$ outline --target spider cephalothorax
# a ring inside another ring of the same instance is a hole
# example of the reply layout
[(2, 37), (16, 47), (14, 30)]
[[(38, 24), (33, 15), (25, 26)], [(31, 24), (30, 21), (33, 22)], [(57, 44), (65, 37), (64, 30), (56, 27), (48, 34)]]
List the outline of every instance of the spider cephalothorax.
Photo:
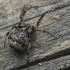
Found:
[(28, 37), (29, 37), (34, 34), (35, 30), (35, 27), (33, 26), (29, 26), (26, 30)]
[[(18, 50), (23, 51), (26, 49), (27, 49), (27, 53), (28, 57), (27, 62), (28, 68), (29, 70), (29, 50), (31, 46), (31, 41), (35, 41), (37, 43), (34, 39), (34, 37), (33, 37), (35, 32), (38, 31), (44, 32), (45, 33), (49, 33), (50, 35), (50, 33), (44, 30), (38, 30), (38, 27), (40, 22), (43, 17), (47, 12), (44, 12), (41, 16), (36, 24), (36, 26), (26, 25), (24, 23), (24, 19), (23, 21), (24, 17), (24, 16), (27, 10), (29, 10), (29, 9), (34, 7), (30, 6), (32, 7), (25, 9), (23, 7), (22, 12), (20, 16), (20, 23), (19, 21), (18, 26), (14, 26), (10, 29), (9, 33), (8, 31), (5, 38), (4, 47), (6, 42), (6, 37), (8, 36), (9, 45)], [(33, 6), (37, 8), (39, 6)], [(21, 24), (24, 24), (24, 26), (21, 26)], [(51, 35), (55, 37), (55, 36), (51, 34)]]

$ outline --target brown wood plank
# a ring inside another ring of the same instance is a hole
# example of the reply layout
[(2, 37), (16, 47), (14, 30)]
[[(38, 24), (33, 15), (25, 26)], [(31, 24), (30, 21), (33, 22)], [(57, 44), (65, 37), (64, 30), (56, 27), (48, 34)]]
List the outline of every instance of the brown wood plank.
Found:
[[(35, 47), (37, 46), (35, 42), (34, 44), (32, 41), (32, 47), (30, 51), (30, 62), (34, 62), (40, 59), (44, 59), (44, 58), (49, 57), (50, 60), (56, 58), (57, 55), (58, 58), (59, 57), (60, 57), (64, 55), (63, 53), (66, 51), (68, 51), (70, 47), (70, 35), (69, 37), (70, 33), (70, 22), (69, 24), (70, 18), (70, 1), (68, 0), (51, 0), (53, 1), (49, 0), (44, 0), (44, 3), (42, 3), (43, 1), (41, 0), (39, 3), (39, 0), (34, 0), (36, 1), (30, 0), (32, 2), (28, 3), (30, 2), (27, 0), (27, 3), (32, 5), (37, 5), (42, 6), (36, 10), (37, 9), (33, 9), (28, 12), (27, 13), (25, 19), (25, 20), (33, 17), (36, 17), (32, 19), (25, 22), (27, 25), (28, 23), (31, 24), (35, 25), (35, 24), (38, 20), (40, 16), (44, 11), (48, 10), (53, 7), (55, 8), (56, 7), (63, 5), (64, 7), (58, 9), (45, 15), (45, 16), (42, 21), (40, 26), (39, 29), (44, 29), (55, 35), (58, 39), (56, 39), (50, 35), (46, 33), (45, 34), (37, 32), (36, 35), (36, 41), (37, 41), (42, 45), (39, 47)], [(20, 20), (19, 17), (21, 12), (20, 9), (22, 8), (23, 2), (20, 0), (18, 2), (17, 0), (14, 4), (14, 1), (5, 2), (1, 1), (3, 2), (0, 2), (4, 4), (0, 6), (4, 7), (2, 6), (4, 5), (5, 10), (6, 8), (6, 13), (8, 14), (5, 18), (5, 15), (3, 19), (3, 13), (2, 16), (0, 18), (1, 18), (0, 21), (0, 70), (7, 70), (11, 69), (14, 70), (20, 68), (20, 69), (24, 68), (24, 67), (26, 64), (26, 54), (16, 52), (16, 51), (8, 46), (8, 43), (6, 46), (8, 47), (4, 48), (3, 44), (4, 40), (4, 37), (6, 33), (10, 28), (5, 28), (14, 24)], [(53, 56), (55, 57), (50, 58), (50, 55), (51, 56), (55, 55), (56, 54), (56, 56)], [(2, 8), (1, 7), (1, 11), (5, 11), (3, 10), (2, 9), (4, 8)], [(14, 13), (14, 14), (13, 16), (12, 9)], [(25, 1), (24, 4), (26, 4)], [(11, 7), (11, 8), (9, 7), (10, 5)], [(61, 55), (60, 53), (61, 52), (62, 52)], [(58, 56), (59, 54), (60, 54), (60, 56)], [(15, 4), (15, 9), (14, 7)], [(36, 16), (39, 15), (38, 17)], [(67, 52), (66, 55), (68, 54)], [(13, 7), (12, 5), (13, 3)], [(33, 14), (34, 12), (34, 16)], [(7, 4), (9, 5), (6, 5)], [(49, 7), (51, 8), (48, 8)], [(31, 15), (33, 16), (30, 16)]]

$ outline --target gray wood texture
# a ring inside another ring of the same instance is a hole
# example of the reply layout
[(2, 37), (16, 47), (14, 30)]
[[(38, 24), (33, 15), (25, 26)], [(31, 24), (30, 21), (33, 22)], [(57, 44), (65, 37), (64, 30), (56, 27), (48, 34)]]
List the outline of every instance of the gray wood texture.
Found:
[[(70, 0), (6, 0), (8, 1), (4, 0), (1, 0), (0, 3), (0, 70), (26, 70), (23, 68), (26, 68), (26, 53), (25, 53), (14, 51), (14, 49), (9, 47), (8, 43), (6, 43), (6, 47), (4, 49), (4, 41), (5, 35), (9, 30), (12, 26), (14, 24), (15, 24), (20, 21), (20, 20), (19, 16), (20, 18), (21, 11), (23, 7), (23, 6), (27, 4), (29, 7), (29, 5), (36, 6), (41, 6), (38, 8), (32, 8), (31, 10), (27, 11), (27, 12), (24, 18), (25, 22), (25, 24), (28, 24), (35, 25), (40, 17), (42, 13), (46, 12), (44, 11), (50, 11), (51, 9), (51, 12), (49, 12), (45, 15), (40, 24), (39, 29), (45, 30), (48, 31), (54, 35), (55, 35), (56, 38), (55, 38), (49, 34), (47, 33), (37, 32), (35, 36), (36, 42), (37, 40), (40, 45), (39, 47), (35, 42), (30, 43), (32, 44), (32, 48), (30, 50), (30, 58), (29, 56), (30, 63), (30, 69), (33, 70), (58, 70), (62, 68), (65, 68), (64, 64), (68, 64), (67, 68), (68, 67), (70, 66), (70, 62), (69, 60), (70, 56), (65, 56), (70, 54), (70, 24)], [(39, 67), (38, 63), (41, 63), (42, 61), (42, 65)], [(64, 56), (66, 57), (63, 57)]]
[[(61, 69), (69, 70), (70, 68), (68, 69), (64, 69), (67, 68), (70, 66), (70, 54), (69, 56), (61, 57), (54, 60), (49, 61), (45, 62), (42, 62), (36, 65), (30, 67), (30, 70), (63, 70)], [(27, 70), (25, 69), (20, 69), (23, 70)]]

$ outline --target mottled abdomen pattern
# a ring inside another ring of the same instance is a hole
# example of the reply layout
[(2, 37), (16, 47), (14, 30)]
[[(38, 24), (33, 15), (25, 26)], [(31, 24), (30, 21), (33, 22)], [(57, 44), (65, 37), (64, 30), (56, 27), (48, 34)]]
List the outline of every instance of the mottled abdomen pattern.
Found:
[(29, 40), (29, 39), (26, 32), (23, 30), (17, 30), (19, 31), (15, 31), (11, 33), (10, 34), (8, 38), (9, 42), (9, 45), (12, 46), (12, 47), (17, 49), (18, 50), (24, 51), (24, 50), (28, 48)]

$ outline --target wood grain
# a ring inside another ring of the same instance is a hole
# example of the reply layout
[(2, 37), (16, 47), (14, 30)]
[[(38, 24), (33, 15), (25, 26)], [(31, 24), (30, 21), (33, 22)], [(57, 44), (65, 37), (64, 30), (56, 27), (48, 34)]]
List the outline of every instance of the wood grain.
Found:
[[(70, 55), (68, 56), (60, 57), (60, 58), (53, 60), (45, 62), (38, 63), (38, 64), (30, 67), (30, 70), (69, 70), (70, 68), (68, 69), (67, 69), (70, 65)], [(20, 69), (23, 70), (27, 70), (25, 69)]]
[[(55, 35), (56, 38), (55, 38), (49, 34), (47, 33), (37, 32), (35, 36), (36, 42), (37, 40), (40, 44), (40, 46), (39, 46), (34, 42), (30, 43), (32, 44), (32, 48), (30, 50), (30, 65), (31, 65), (30, 69), (32, 70), (36, 69), (34, 70), (39, 70), (39, 68), (42, 68), (42, 70), (48, 69), (48, 66), (50, 70), (59, 70), (60, 68), (60, 64), (56, 64), (58, 65), (56, 67), (55, 64), (53, 62), (58, 62), (58, 59), (61, 64), (62, 64), (63, 58), (64, 58), (66, 62), (68, 60), (65, 58), (70, 58), (70, 56), (65, 56), (70, 54), (70, 25), (70, 0), (60, 0), (62, 1), (58, 0), (33, 0), (27, 1), (29, 0), (24, 1), (20, 0), (19, 1), (15, 0), (6, 0), (8, 1), (3, 0), (1, 1), (0, 2), (0, 10), (1, 8), (0, 13), (0, 70), (20, 70), (24, 68), (26, 68), (26, 53), (25, 53), (14, 51), (14, 49), (9, 47), (8, 43), (7, 42), (5, 49), (4, 46), (4, 38), (7, 31), (11, 28), (13, 24), (15, 24), (20, 21), (20, 18), (19, 18), (23, 5), (27, 4), (30, 5), (36, 6), (40, 6), (40, 7), (36, 9), (34, 8), (28, 11), (27, 12), (24, 19), (25, 19), (25, 24), (28, 24), (35, 25), (43, 12), (50, 10), (52, 11), (46, 14), (40, 24), (39, 29), (40, 29), (44, 30), (43, 29), (48, 31), (54, 35)], [(41, 62), (43, 62), (44, 60), (43, 66), (41, 66), (35, 65)], [(48, 63), (47, 66), (46, 68), (46, 63)], [(53, 63), (53, 66), (51, 66), (52, 64)], [(34, 65), (33, 67), (31, 66)], [(56, 8), (56, 10), (54, 9)], [(55, 10), (51, 10), (53, 9)], [(64, 56), (66, 57), (63, 57)], [(69, 65), (70, 67), (70, 64)]]

